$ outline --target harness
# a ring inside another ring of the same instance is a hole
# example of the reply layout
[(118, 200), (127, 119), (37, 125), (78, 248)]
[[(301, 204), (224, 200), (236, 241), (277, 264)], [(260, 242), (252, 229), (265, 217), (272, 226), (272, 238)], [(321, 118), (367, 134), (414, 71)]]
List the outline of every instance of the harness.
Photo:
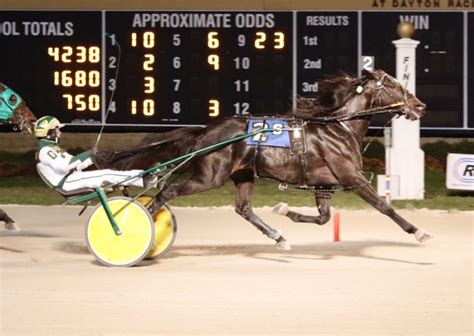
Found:
[[(300, 146), (298, 151), (291, 153), (299, 156), (300, 166), (302, 179), (300, 179), (300, 183), (296, 186), (280, 183), (279, 190), (304, 191), (309, 191), (315, 193), (318, 198), (325, 198), (330, 199), (337, 186), (307, 186), (304, 172), (306, 165), (304, 153), (306, 153), (305, 140), (305, 134), (304, 130), (306, 125), (313, 124), (324, 125), (330, 123), (336, 123), (349, 135), (356, 138), (356, 134), (345, 122), (350, 120), (361, 119), (374, 115), (390, 113), (390, 114), (405, 115), (412, 111), (408, 104), (408, 98), (407, 89), (404, 87), (403, 97), (402, 101), (393, 95), (384, 85), (384, 80), (388, 75), (384, 74), (381, 78), (377, 79), (375, 85), (376, 94), (372, 96), (368, 109), (359, 111), (350, 115), (339, 113), (319, 117), (309, 118), (305, 121), (299, 120), (301, 126), (292, 130), (302, 130), (302, 141), (303, 147)], [(379, 106), (382, 102), (382, 93), (388, 94), (395, 102), (391, 104), (383, 106)], [(334, 112), (341, 110), (345, 112), (344, 108), (347, 103), (353, 96), (350, 96), (339, 106), (330, 112)], [(367, 80), (356, 88), (355, 94), (361, 94), (369, 80)], [(345, 188), (341, 190), (357, 189), (369, 184), (373, 177), (373, 173), (368, 182), (351, 188)], [(296, 132), (292, 132), (294, 138)], [(362, 153), (368, 148), (368, 144)]]

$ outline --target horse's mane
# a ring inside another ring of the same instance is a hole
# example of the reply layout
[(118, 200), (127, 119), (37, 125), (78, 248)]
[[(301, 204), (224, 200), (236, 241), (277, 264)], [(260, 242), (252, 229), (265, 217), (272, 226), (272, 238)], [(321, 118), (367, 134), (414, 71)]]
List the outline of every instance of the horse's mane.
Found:
[(342, 106), (355, 94), (357, 86), (362, 85), (367, 77), (355, 78), (345, 73), (341, 73), (338, 75), (328, 76), (318, 83), (318, 92), (312, 97), (297, 97), (295, 110), (288, 112), (291, 115), (298, 118), (311, 118), (330, 115), (332, 113)]
[(115, 150), (102, 150), (96, 151), (93, 155), (93, 160), (97, 168), (111, 168), (123, 170), (134, 168), (138, 168), (143, 169), (155, 165), (158, 161), (162, 162), (186, 153), (181, 151), (187, 148), (191, 148), (196, 138), (204, 129), (199, 127), (191, 127), (189, 128), (180, 128), (170, 131), (162, 133), (151, 133), (145, 136), (138, 145), (133, 145), (123, 149)]

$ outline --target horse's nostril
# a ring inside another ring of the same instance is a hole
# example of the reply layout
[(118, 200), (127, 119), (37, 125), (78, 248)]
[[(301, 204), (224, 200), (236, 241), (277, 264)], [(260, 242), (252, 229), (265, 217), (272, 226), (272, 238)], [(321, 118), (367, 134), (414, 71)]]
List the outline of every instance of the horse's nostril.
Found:
[(426, 105), (418, 105), (414, 107), (416, 108), (415, 109), (419, 112), (424, 112), (426, 108)]

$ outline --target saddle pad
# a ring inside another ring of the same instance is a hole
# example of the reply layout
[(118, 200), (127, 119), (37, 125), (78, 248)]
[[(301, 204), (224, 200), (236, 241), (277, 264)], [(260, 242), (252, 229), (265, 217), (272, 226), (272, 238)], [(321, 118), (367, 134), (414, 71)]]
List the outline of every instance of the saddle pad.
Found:
[(252, 119), (248, 121), (247, 134), (255, 132), (263, 128), (272, 128), (275, 130), (272, 132), (266, 132), (260, 133), (252, 137), (246, 139), (246, 144), (252, 146), (266, 146), (273, 147), (290, 148), (290, 139), (288, 130), (288, 123), (286, 120), (270, 119)]

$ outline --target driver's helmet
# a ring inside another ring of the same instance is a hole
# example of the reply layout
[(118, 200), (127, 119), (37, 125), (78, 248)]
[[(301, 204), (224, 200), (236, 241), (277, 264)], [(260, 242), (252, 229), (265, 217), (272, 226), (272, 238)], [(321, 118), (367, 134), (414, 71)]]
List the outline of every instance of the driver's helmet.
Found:
[(50, 116), (45, 116), (38, 119), (35, 124), (34, 133), (37, 138), (44, 138), (55, 141), (57, 137), (56, 129), (64, 126), (57, 118)]

